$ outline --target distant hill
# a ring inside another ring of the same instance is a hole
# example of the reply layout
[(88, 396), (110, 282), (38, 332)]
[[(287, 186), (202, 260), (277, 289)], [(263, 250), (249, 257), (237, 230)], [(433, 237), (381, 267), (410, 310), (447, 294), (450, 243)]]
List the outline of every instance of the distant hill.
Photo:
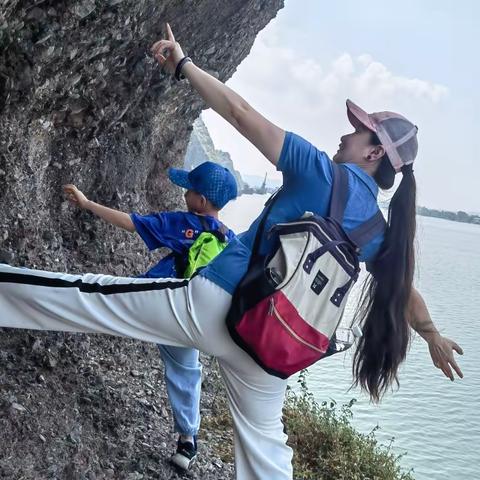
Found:
[(282, 183), (280, 179), (268, 179), (263, 187), (264, 177), (257, 175), (241, 175), (239, 171), (235, 170), (230, 154), (221, 150), (216, 149), (206, 126), (200, 116), (194, 123), (192, 132), (185, 156), (184, 163), (184, 168), (190, 170), (207, 161), (212, 161), (221, 165), (229, 169), (236, 179), (239, 194), (246, 193), (268, 193), (277, 189)]
[(236, 179), (238, 190), (241, 193), (245, 185), (239, 172), (235, 170), (232, 160), (229, 153), (216, 149), (210, 136), (208, 130), (200, 116), (193, 124), (193, 129), (185, 156), (184, 165), (185, 169), (190, 170), (207, 161), (211, 161), (219, 164), (229, 169)]

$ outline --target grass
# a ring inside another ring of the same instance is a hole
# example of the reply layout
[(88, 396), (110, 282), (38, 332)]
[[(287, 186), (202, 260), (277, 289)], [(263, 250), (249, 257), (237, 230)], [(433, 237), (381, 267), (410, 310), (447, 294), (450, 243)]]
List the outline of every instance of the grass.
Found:
[(284, 411), (284, 420), (289, 438), (289, 444), (294, 450), (294, 470), (296, 479), (333, 480), (413, 480), (412, 472), (405, 472), (398, 463), (401, 456), (395, 455), (392, 450), (393, 439), (388, 446), (380, 445), (375, 436), (376, 428), (368, 435), (360, 434), (351, 424), (353, 400), (348, 404), (339, 406), (333, 401), (318, 404), (308, 390), (306, 382), (306, 371), (300, 374), (299, 380), (300, 388), (299, 393), (288, 388)]

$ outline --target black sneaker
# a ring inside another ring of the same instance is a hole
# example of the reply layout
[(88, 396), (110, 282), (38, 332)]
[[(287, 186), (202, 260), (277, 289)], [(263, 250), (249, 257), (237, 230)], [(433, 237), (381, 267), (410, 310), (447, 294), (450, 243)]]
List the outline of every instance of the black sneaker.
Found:
[(171, 463), (177, 467), (183, 470), (188, 470), (194, 461), (197, 455), (197, 444), (196, 437), (194, 437), (194, 443), (189, 442), (191, 441), (182, 442), (179, 437), (177, 444), (177, 449), (175, 454), (171, 458)]

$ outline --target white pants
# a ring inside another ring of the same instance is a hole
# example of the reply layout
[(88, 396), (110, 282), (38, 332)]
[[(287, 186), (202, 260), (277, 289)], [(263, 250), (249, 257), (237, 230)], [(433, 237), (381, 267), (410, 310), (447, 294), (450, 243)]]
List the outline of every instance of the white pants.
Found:
[(217, 285), (198, 275), (190, 281), (178, 279), (137, 279), (91, 274), (81, 276), (23, 269), (0, 264), (0, 327), (108, 334), (130, 337), (145, 341), (168, 345), (192, 347), (217, 357), (225, 384), (234, 424), (236, 478), (240, 480), (284, 480), (292, 478), (291, 449), (287, 446), (281, 418), (286, 385), (286, 381), (265, 373), (249, 356), (232, 341), (225, 324), (225, 319), (231, 303), (231, 296)]

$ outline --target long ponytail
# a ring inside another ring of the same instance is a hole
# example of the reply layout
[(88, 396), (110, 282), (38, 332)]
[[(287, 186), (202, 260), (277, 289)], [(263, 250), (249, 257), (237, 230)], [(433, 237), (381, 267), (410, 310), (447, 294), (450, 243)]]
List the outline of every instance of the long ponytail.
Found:
[[(369, 269), (372, 275), (364, 286), (360, 307), (357, 314), (363, 325), (363, 333), (354, 356), (353, 372), (355, 385), (359, 385), (368, 392), (374, 401), (378, 401), (390, 385), (398, 382), (397, 371), (400, 364), (405, 358), (410, 339), (410, 330), (407, 317), (407, 305), (411, 294), (415, 264), (414, 240), (416, 228), (416, 184), (412, 165), (405, 165), (401, 171), (403, 176), (399, 186), (391, 200), (388, 212), (388, 225), (382, 246), (375, 260)], [(390, 188), (393, 184), (395, 173), (386, 154), (374, 177), (380, 188)], [(372, 134), (376, 144), (381, 142)]]

